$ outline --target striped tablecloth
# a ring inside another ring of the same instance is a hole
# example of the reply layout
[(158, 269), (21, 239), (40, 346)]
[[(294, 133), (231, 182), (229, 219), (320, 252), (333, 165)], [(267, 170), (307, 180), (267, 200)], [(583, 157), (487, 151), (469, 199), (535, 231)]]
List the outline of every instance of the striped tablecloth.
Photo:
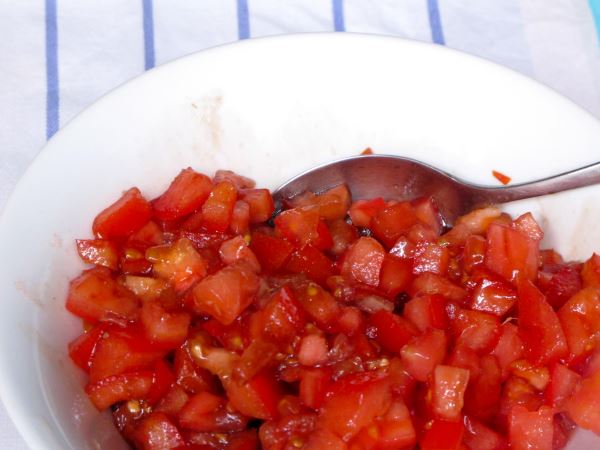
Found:
[[(0, 208), (32, 159), (55, 132), (89, 104), (118, 85), (155, 66), (208, 47), (237, 40), (284, 33), (326, 31), (375, 33), (433, 42), (478, 55), (509, 67), (547, 84), (600, 117), (600, 0), (100, 0), (0, 0)], [(0, 449), (27, 449), (4, 410), (0, 408)]]

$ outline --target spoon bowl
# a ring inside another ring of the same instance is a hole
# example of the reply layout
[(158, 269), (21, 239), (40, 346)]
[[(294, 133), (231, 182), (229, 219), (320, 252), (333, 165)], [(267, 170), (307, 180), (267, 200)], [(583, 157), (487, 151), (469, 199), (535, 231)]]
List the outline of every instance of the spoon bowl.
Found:
[(279, 204), (307, 191), (318, 193), (344, 183), (348, 186), (353, 199), (367, 199), (381, 197), (387, 200), (405, 201), (421, 197), (431, 197), (437, 205), (446, 225), (451, 226), (456, 218), (477, 207), (508, 202), (547, 195), (593, 184), (600, 183), (600, 162), (554, 176), (526, 183), (498, 187), (472, 184), (434, 167), (416, 160), (399, 156), (378, 154), (356, 156), (339, 160), (313, 168), (287, 181), (274, 191), (274, 198)]

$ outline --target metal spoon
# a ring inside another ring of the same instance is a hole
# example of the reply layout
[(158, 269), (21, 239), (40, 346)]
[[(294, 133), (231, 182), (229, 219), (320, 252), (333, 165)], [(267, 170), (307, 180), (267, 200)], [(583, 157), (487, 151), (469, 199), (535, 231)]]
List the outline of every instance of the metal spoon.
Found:
[(367, 155), (347, 158), (313, 168), (289, 180), (274, 191), (274, 198), (279, 204), (307, 191), (318, 193), (343, 183), (350, 189), (353, 199), (365, 199), (381, 197), (387, 200), (411, 200), (418, 197), (431, 196), (436, 202), (447, 225), (452, 225), (456, 218), (477, 207), (536, 197), (600, 183), (600, 162), (554, 176), (531, 182), (501, 187), (490, 187), (469, 183), (443, 171), (424, 163), (404, 157), (385, 155)]

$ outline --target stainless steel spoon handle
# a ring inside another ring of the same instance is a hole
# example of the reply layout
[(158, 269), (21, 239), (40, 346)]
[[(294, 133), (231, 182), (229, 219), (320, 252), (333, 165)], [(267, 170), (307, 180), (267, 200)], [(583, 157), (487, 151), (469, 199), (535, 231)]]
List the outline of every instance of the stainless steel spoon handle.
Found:
[(600, 183), (600, 161), (581, 168), (546, 178), (530, 182), (502, 187), (494, 187), (470, 186), (471, 200), (473, 205), (505, 203), (518, 200), (546, 195)]

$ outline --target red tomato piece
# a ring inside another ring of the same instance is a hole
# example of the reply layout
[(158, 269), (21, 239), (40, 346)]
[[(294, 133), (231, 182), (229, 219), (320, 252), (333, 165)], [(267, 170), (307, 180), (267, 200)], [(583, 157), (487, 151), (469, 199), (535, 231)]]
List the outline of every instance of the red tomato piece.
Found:
[(268, 273), (272, 273), (277, 271), (285, 265), (294, 250), (293, 244), (285, 240), (258, 232), (254, 232), (251, 237), (250, 248), (256, 256), (263, 270)]
[(153, 383), (146, 397), (146, 399), (150, 405), (154, 405), (168, 393), (176, 380), (172, 369), (169, 364), (162, 359), (159, 359), (154, 366)]
[(367, 372), (348, 375), (337, 380), (320, 410), (318, 421), (321, 427), (325, 428), (344, 440), (348, 440), (359, 432), (361, 428), (371, 423), (374, 418), (384, 413), (389, 407), (391, 403), (391, 386), (389, 378), (379, 372)]
[(508, 444), (503, 436), (480, 422), (470, 417), (465, 417), (465, 431), (463, 442), (469, 450), (504, 450), (508, 449)]
[(465, 369), (449, 366), (441, 365), (437, 365), (433, 371), (432, 390), (432, 409), (435, 416), (440, 419), (451, 421), (459, 421), (464, 403), (464, 396), (469, 380), (469, 371)]
[(79, 367), (88, 372), (98, 343), (102, 338), (108, 327), (106, 323), (100, 323), (90, 330), (83, 333), (73, 341), (68, 344), (69, 355), (72, 361)]
[(152, 342), (166, 348), (175, 348), (181, 345), (186, 338), (191, 319), (190, 315), (185, 312), (167, 312), (158, 302), (152, 301), (145, 301), (141, 309), (140, 320), (144, 329), (146, 337)]
[(307, 335), (302, 338), (298, 352), (298, 360), (302, 365), (309, 366), (314, 366), (326, 362), (328, 355), (328, 348), (327, 341), (324, 337), (316, 335)]
[(413, 337), (401, 350), (401, 359), (407, 372), (415, 379), (423, 382), (427, 380), (429, 375), (437, 365), (441, 363), (445, 357), (447, 341), (445, 333), (441, 330), (434, 329), (430, 329), (420, 336)]
[(515, 289), (507, 283), (497, 280), (484, 279), (479, 282), (473, 294), (473, 299), (471, 305), (472, 309), (492, 314), (501, 317), (510, 311), (516, 302), (517, 298)]
[(319, 238), (318, 229), (320, 221), (318, 208), (311, 206), (305, 206), (284, 211), (275, 218), (275, 224), (276, 230), (284, 237), (297, 246), (301, 247), (315, 242)]
[(526, 408), (522, 406), (514, 406), (511, 411), (509, 419), (509, 439), (511, 449), (524, 450), (534, 449), (538, 450), (552, 450), (553, 434), (553, 415), (552, 410), (548, 407), (543, 406), (537, 411), (530, 411)]
[(348, 212), (354, 226), (367, 228), (370, 224), (372, 217), (385, 208), (386, 208), (387, 204), (383, 198), (379, 197), (371, 200), (360, 200), (353, 202)]
[(355, 334), (363, 332), (365, 328), (365, 319), (363, 314), (360, 309), (353, 307), (343, 307), (339, 319), (337, 323), (337, 328), (343, 333), (349, 336), (354, 336)]
[(72, 313), (93, 323), (100, 321), (128, 321), (133, 319), (138, 315), (139, 303), (133, 294), (114, 280), (106, 269), (93, 269), (83, 272), (80, 276), (71, 281), (65, 307)]
[(565, 407), (568, 414), (578, 426), (592, 431), (597, 434), (600, 434), (600, 370), (582, 381), (580, 387), (566, 402)]
[(445, 275), (448, 269), (449, 261), (449, 253), (447, 247), (443, 247), (431, 242), (419, 242), (415, 249), (413, 267), (413, 273), (416, 275), (427, 272), (439, 275)]
[(301, 286), (296, 289), (296, 297), (306, 313), (321, 327), (325, 329), (335, 324), (340, 314), (341, 309), (339, 305), (330, 293), (325, 290), (318, 285), (313, 283)]
[(291, 205), (295, 208), (302, 207), (317, 207), (319, 212), (319, 216), (327, 220), (343, 219), (346, 215), (351, 202), (349, 190), (345, 184), (341, 184), (318, 194), (307, 192), (296, 197), (290, 200)]
[[(260, 428), (259, 433), (260, 442), (265, 450), (283, 450), (288, 445), (293, 445), (293, 442), (303, 445), (308, 438), (309, 433), (312, 433), (315, 426), (316, 416), (313, 414), (304, 413), (302, 414), (298, 413), (285, 416), (276, 421), (271, 421), (263, 423)], [(293, 437), (294, 441), (290, 442)]]
[(111, 241), (100, 239), (95, 239), (91, 240), (76, 240), (77, 249), (80, 257), (85, 262), (89, 264), (93, 264), (106, 267), (112, 270), (116, 270), (119, 262), (117, 245)]
[(222, 243), (219, 249), (219, 253), (221, 258), (226, 265), (231, 265), (237, 262), (242, 262), (248, 265), (253, 270), (256, 272), (260, 272), (260, 263), (248, 245), (245, 239), (241, 236), (237, 236)]
[(582, 283), (580, 273), (572, 266), (565, 266), (553, 274), (544, 293), (549, 304), (556, 310), (560, 308), (573, 296), (582, 289)]
[(566, 400), (570, 398), (573, 393), (580, 382), (581, 376), (559, 363), (554, 363), (550, 372), (550, 381), (545, 390), (545, 395), (547, 403), (552, 406), (555, 410), (560, 410), (563, 406)]
[(148, 394), (153, 382), (153, 372), (136, 372), (110, 376), (94, 383), (86, 385), (86, 393), (96, 408), (101, 411), (118, 402), (127, 400), (140, 399), (144, 398)]
[(500, 323), (498, 317), (478, 311), (463, 309), (458, 309), (452, 321), (452, 329), (456, 338), (456, 346), (462, 346), (470, 348), (475, 351), (481, 353), (489, 352), (496, 344), (498, 340), (500, 331)]
[(350, 246), (344, 257), (343, 264), (341, 270), (342, 275), (348, 279), (374, 286), (378, 286), (379, 284), (381, 270), (385, 256), (385, 251), (379, 242), (372, 238), (366, 237), (361, 237)]
[(205, 278), (193, 288), (193, 308), (198, 313), (210, 315), (225, 325), (232, 323), (251, 302), (259, 287), (259, 278), (250, 270), (243, 266), (227, 266), (216, 273)]
[(462, 442), (465, 429), (464, 425), (461, 421), (457, 422), (451, 422), (440, 420), (432, 420), (428, 429), (427, 427), (419, 442), (421, 450), (459, 450)]
[(176, 426), (171, 422), (166, 414), (159, 412), (153, 412), (142, 419), (135, 432), (134, 439), (138, 447), (143, 450), (162, 450), (174, 448), (185, 445), (185, 442)]
[(493, 224), (489, 226), (487, 233), (487, 247), (485, 259), (485, 263), (487, 268), (510, 281), (514, 279), (516, 273), (520, 273), (529, 280), (534, 280), (537, 275), (539, 260), (539, 241), (532, 239), (522, 231), (498, 224)]
[(208, 197), (212, 188), (212, 182), (207, 176), (196, 172), (192, 168), (187, 168), (180, 172), (171, 183), (167, 190), (159, 197), (151, 202), (154, 216), (163, 221), (178, 219), (191, 213), (195, 210), (201, 207)]
[(493, 355), (485, 355), (480, 358), (477, 376), (469, 382), (465, 396), (465, 401), (464, 412), (473, 417), (488, 423), (496, 416), (499, 406), (501, 394), (501, 390), (502, 374), (501, 369), (496, 359)]
[(234, 205), (231, 218), (230, 227), (230, 231), (234, 234), (245, 235), (249, 231), (250, 217), (250, 206), (246, 202), (241, 200), (237, 200)]
[(230, 170), (217, 170), (212, 180), (213, 183), (216, 184), (227, 181), (234, 185), (238, 190), (243, 189), (251, 189), (255, 187), (255, 181), (250, 178), (240, 175)]
[(600, 256), (595, 253), (582, 265), (581, 275), (583, 282), (584, 287), (600, 287)]
[(380, 310), (369, 317), (367, 321), (367, 335), (376, 341), (386, 350), (393, 353), (399, 353), (404, 346), (411, 338), (417, 334), (417, 331), (412, 324), (401, 316), (385, 310)]
[(240, 358), (235, 362), (233, 370), (233, 375), (242, 380), (249, 380), (252, 378), (262, 370), (274, 365), (273, 361), (278, 349), (276, 345), (270, 342), (266, 342), (259, 340), (254, 340), (245, 348)]
[(158, 277), (169, 281), (179, 293), (188, 289), (192, 285), (206, 276), (207, 272), (207, 263), (203, 257), (199, 254), (190, 240), (186, 238), (182, 238), (171, 244), (153, 247), (146, 250), (146, 259), (153, 263), (153, 273)]
[(125, 192), (121, 198), (98, 214), (94, 220), (92, 229), (95, 236), (104, 239), (122, 239), (127, 237), (141, 228), (150, 220), (151, 214), (151, 209), (149, 204), (144, 198), (138, 188), (134, 187)]
[(497, 359), (501, 367), (503, 379), (505, 379), (508, 375), (508, 368), (512, 362), (521, 358), (524, 352), (524, 348), (523, 343), (519, 335), (517, 326), (513, 325), (512, 323), (506, 322), (501, 327), (499, 339), (492, 353)]
[(522, 340), (524, 345), (525, 357), (533, 363), (539, 365), (549, 364), (567, 356), (569, 349), (559, 320), (553, 309), (546, 301), (542, 293), (528, 280), (520, 280), (518, 292), (519, 326), (519, 336)]
[(422, 223), (435, 232), (438, 237), (441, 234), (443, 222), (438, 208), (431, 197), (427, 198), (423, 198), (415, 199), (412, 203), (416, 217)]
[(287, 342), (300, 332), (303, 328), (306, 320), (301, 306), (296, 299), (294, 294), (290, 288), (286, 286), (275, 292), (270, 300), (260, 312), (256, 313), (260, 315), (260, 334), (271, 339), (275, 342)]
[(323, 251), (331, 249), (333, 245), (333, 239), (331, 233), (327, 224), (324, 219), (321, 218), (317, 227), (317, 238), (313, 244), (316, 248)]
[(213, 187), (207, 200), (203, 203), (202, 208), (203, 225), (209, 232), (224, 232), (229, 228), (233, 211), (237, 198), (237, 191), (234, 185), (227, 181), (224, 181), (217, 184)]
[(303, 448), (305, 450), (319, 450), (323, 449), (334, 450), (346, 450), (347, 447), (343, 440), (342, 440), (334, 434), (326, 429), (318, 429), (311, 433), (308, 440), (306, 444)]
[(404, 234), (418, 221), (412, 206), (409, 202), (401, 202), (387, 207), (377, 212), (372, 218), (370, 222), (370, 227), (375, 237), (387, 247), (392, 247), (400, 236)]
[(292, 273), (303, 274), (308, 278), (320, 284), (324, 284), (327, 278), (334, 274), (334, 263), (324, 254), (319, 250), (311, 245), (307, 245), (292, 253), (285, 267), (286, 270)]
[(501, 217), (501, 211), (496, 207), (488, 207), (474, 210), (458, 218), (455, 222), (453, 227), (450, 231), (443, 235), (443, 240), (454, 246), (458, 246), (463, 245), (468, 238), (473, 235), (482, 235), (486, 233), (490, 224)]
[(480, 267), (484, 264), (487, 244), (486, 239), (478, 235), (471, 235), (466, 239), (463, 251), (463, 267), (466, 273), (472, 273), (474, 269)]
[(466, 291), (462, 288), (456, 285), (446, 278), (432, 273), (424, 273), (415, 278), (409, 290), (409, 294), (414, 297), (420, 294), (439, 294), (443, 296), (448, 300), (457, 302), (461, 302), (467, 295)]
[(379, 288), (393, 297), (394, 297), (400, 293), (407, 290), (412, 280), (412, 264), (410, 260), (396, 257), (392, 255), (386, 254), (382, 264), (379, 276)]
[(561, 308), (558, 312), (558, 316), (571, 354), (570, 359), (576, 359), (589, 354), (598, 346), (598, 334), (600, 331), (600, 289), (591, 287), (583, 289), (569, 299)]
[(332, 254), (337, 256), (342, 255), (355, 240), (358, 239), (358, 233), (355, 227), (348, 223), (343, 219), (338, 219), (331, 222), (328, 226), (332, 242), (331, 247), (329, 250)]
[(263, 371), (246, 383), (231, 380), (224, 382), (224, 387), (230, 401), (235, 408), (243, 414), (247, 416), (267, 420), (272, 420), (278, 417), (278, 404), (282, 397), (281, 388), (279, 384), (272, 373), (268, 371)]
[(240, 191), (240, 198), (249, 205), (249, 222), (253, 224), (268, 221), (271, 217), (274, 211), (274, 203), (271, 194), (268, 189), (248, 189)]
[(136, 248), (143, 249), (152, 246), (160, 245), (164, 243), (164, 237), (163, 232), (159, 226), (153, 221), (149, 221), (141, 228), (136, 232), (130, 236), (127, 242), (130, 245)]
[(248, 430), (240, 432), (234, 434), (230, 434), (229, 442), (224, 450), (259, 450), (260, 448), (259, 442), (256, 430)]
[(212, 417), (217, 409), (223, 405), (226, 400), (221, 397), (217, 396), (208, 392), (200, 392), (189, 399), (179, 412), (179, 423), (182, 427), (199, 431), (217, 431), (211, 427), (213, 424)]
[(432, 295), (419, 295), (413, 298), (404, 305), (404, 316), (412, 322), (416, 326), (419, 331), (423, 332), (430, 328), (446, 329), (448, 325), (448, 318), (446, 310), (446, 301), (444, 297), (436, 294)]
[(188, 392), (194, 394), (203, 391), (211, 391), (214, 385), (212, 375), (206, 370), (196, 366), (186, 349), (182, 347), (176, 350), (174, 356), (174, 361), (173, 366), (177, 383), (183, 387)]
[(321, 407), (325, 399), (326, 394), (330, 388), (332, 381), (331, 377), (332, 373), (331, 369), (324, 367), (322, 368), (317, 368), (303, 369), (301, 373), (299, 389), (299, 395), (301, 402), (309, 408), (318, 409)]

